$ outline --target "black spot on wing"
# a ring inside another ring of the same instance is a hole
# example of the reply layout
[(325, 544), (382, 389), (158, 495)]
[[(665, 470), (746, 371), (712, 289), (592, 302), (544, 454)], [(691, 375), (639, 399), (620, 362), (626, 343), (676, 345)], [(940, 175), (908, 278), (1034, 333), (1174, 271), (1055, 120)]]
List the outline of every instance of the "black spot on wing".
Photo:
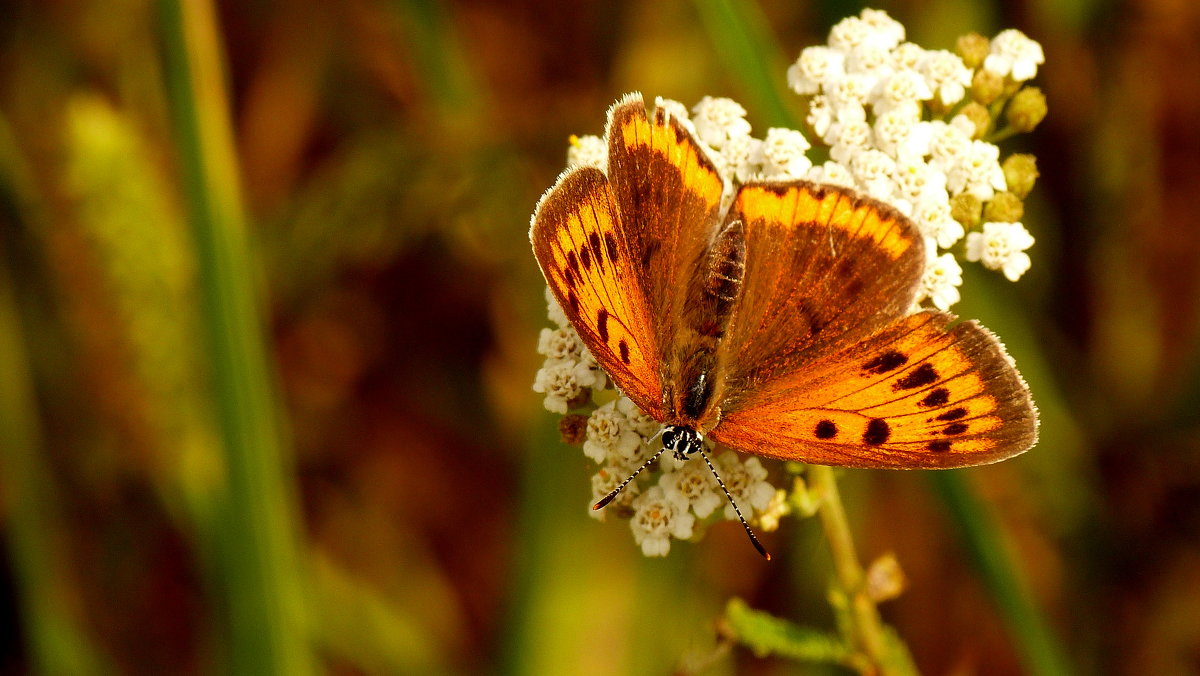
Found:
[(619, 355), (622, 362), (628, 366), (630, 363), (630, 353), (628, 344), (625, 339), (621, 339), (618, 344)]
[(869, 445), (880, 445), (887, 442), (890, 436), (890, 427), (886, 421), (882, 419), (875, 418), (869, 421), (866, 430), (863, 435), (863, 442)]
[(618, 258), (618, 249), (614, 238), (611, 232), (605, 232), (604, 239), (605, 245), (608, 257), (610, 261), (616, 261)]
[(893, 385), (893, 390), (913, 389), (929, 385), (937, 381), (939, 377), (937, 372), (931, 364), (927, 363), (923, 363), (906, 375), (898, 380)]
[(895, 369), (904, 364), (908, 361), (908, 357), (900, 352), (894, 351), (887, 351), (862, 364), (861, 368), (868, 373), (881, 374)]
[(947, 403), (949, 398), (949, 391), (945, 388), (938, 388), (929, 393), (925, 398), (921, 400), (920, 404), (925, 407), (930, 408), (941, 406)]
[(588, 236), (588, 240), (592, 254), (597, 264), (602, 271), (604, 268), (604, 251), (601, 244), (601, 240), (597, 232), (592, 231)]
[(967, 431), (968, 427), (967, 423), (953, 423), (946, 426), (942, 431), (943, 434), (948, 435), (958, 435)]
[(609, 334), (607, 324), (609, 315), (607, 310), (604, 308), (599, 308), (597, 311), (597, 332), (602, 341), (607, 342)]
[(831, 439), (837, 435), (838, 429), (835, 423), (829, 420), (821, 420), (817, 425), (815, 429), (815, 436), (819, 439)]
[(951, 446), (951, 442), (945, 440), (931, 441), (927, 447), (929, 451), (938, 452), (945, 452), (950, 450)]
[(590, 271), (591, 267), (591, 256), (589, 248), (586, 246), (580, 247), (579, 258), (584, 268), (585, 269)]
[(568, 303), (573, 313), (577, 313), (579, 306), (579, 300), (576, 294), (573, 290), (568, 290)]
[(968, 413), (967, 409), (962, 407), (957, 407), (935, 417), (940, 421), (952, 421), (960, 419), (966, 416)]

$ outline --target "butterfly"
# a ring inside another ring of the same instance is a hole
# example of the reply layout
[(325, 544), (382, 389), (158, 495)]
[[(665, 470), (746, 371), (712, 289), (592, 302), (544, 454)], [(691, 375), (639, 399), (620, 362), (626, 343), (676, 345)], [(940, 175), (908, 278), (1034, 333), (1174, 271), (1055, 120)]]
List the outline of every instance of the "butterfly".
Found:
[[(955, 468), (995, 462), (1024, 452), (1037, 442), (1037, 414), (1029, 390), (997, 338), (980, 324), (927, 308), (912, 312), (927, 258), (918, 228), (895, 208), (842, 187), (800, 181), (743, 183), (726, 208), (721, 204), (725, 183), (713, 162), (685, 125), (661, 106), (649, 113), (640, 94), (623, 96), (608, 112), (607, 171), (583, 166), (566, 171), (540, 200), (531, 220), (530, 240), (546, 282), (579, 336), (622, 393), (663, 426), (662, 445), (681, 459), (703, 450), (705, 436), (744, 453), (807, 463), (864, 468)], [(632, 478), (595, 506), (602, 507)], [(760, 554), (768, 555), (745, 526)]]

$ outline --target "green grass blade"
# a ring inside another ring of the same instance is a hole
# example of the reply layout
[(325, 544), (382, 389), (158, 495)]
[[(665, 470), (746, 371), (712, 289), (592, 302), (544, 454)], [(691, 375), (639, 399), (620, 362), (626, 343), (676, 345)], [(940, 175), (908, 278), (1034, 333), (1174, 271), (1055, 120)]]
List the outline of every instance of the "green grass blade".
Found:
[(1029, 673), (1038, 676), (1057, 676), (1071, 673), (1063, 652), (1033, 601), (1029, 591), (1018, 574), (998, 524), (977, 497), (961, 471), (927, 472), (935, 493), (944, 505), (975, 568), (1013, 636)]
[(785, 70), (788, 60), (772, 34), (757, 3), (741, 0), (694, 0), (702, 23), (708, 33), (715, 52), (721, 59), (731, 78), (741, 85), (748, 109), (768, 126), (801, 128), (798, 117), (783, 95)]
[(304, 625), (296, 539), (297, 518), (288, 456), (284, 452), (277, 404), (274, 399), (255, 282), (259, 276), (248, 249), (214, 7), (204, 0), (161, 0), (160, 5), (165, 53), (165, 71), (177, 143), (178, 159), (197, 256), (207, 352), (227, 479), (219, 503), (213, 536), (223, 597), (217, 600), (227, 617), (229, 671), (241, 674), (302, 674), (312, 672), (312, 658)]

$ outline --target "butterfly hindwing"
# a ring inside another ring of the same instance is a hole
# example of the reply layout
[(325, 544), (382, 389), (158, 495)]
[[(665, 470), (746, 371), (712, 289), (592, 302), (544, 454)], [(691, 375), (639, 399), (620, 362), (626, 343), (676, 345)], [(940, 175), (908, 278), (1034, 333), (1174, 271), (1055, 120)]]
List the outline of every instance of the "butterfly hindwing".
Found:
[(866, 339), (808, 364), (800, 371), (780, 377), (742, 400), (743, 407), (726, 410), (712, 437), (740, 450), (767, 456), (813, 463), (873, 468), (949, 468), (996, 462), (1026, 450), (1036, 442), (1037, 418), (1028, 390), (995, 336), (973, 321), (946, 327), (953, 318), (945, 313), (925, 311), (898, 320)]
[(540, 202), (533, 217), (530, 234), (536, 258), (557, 301), (595, 358), (616, 383), (641, 409), (656, 417), (662, 416), (662, 388), (657, 347), (637, 261), (633, 257), (628, 231), (622, 223), (608, 178), (597, 168), (581, 167), (564, 174)]

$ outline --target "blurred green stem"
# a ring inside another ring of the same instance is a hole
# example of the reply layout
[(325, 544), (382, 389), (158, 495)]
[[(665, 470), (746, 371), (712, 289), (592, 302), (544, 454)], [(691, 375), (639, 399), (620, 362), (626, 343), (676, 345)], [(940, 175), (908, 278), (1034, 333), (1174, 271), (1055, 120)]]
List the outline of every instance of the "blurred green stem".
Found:
[(927, 473), (935, 492), (941, 500), (958, 531), (960, 540), (966, 547), (971, 560), (983, 581), (1013, 637), (1023, 659), (1028, 673), (1038, 676), (1058, 676), (1071, 673), (1064, 655), (1033, 601), (1011, 558), (1000, 528), (975, 495), (962, 471), (938, 471)]
[(226, 484), (218, 489), (213, 549), (218, 561), (220, 608), (227, 616), (229, 673), (241, 674), (310, 674), (312, 658), (305, 629), (296, 540), (297, 521), (289, 462), (283, 446), (255, 285), (258, 276), (249, 252), (214, 8), (209, 0), (160, 0), (165, 56), (165, 71), (178, 147), (178, 158), (197, 255), (206, 345), (226, 474)]
[(886, 648), (882, 625), (877, 608), (867, 592), (864, 572), (857, 555), (837, 484), (833, 467), (814, 465), (810, 467), (810, 477), (813, 490), (821, 496), (821, 505), (818, 513), (830, 547), (839, 589), (844, 594), (848, 604), (851, 623), (851, 636), (846, 637), (856, 650), (861, 651), (878, 670), (882, 671), (885, 664)]

